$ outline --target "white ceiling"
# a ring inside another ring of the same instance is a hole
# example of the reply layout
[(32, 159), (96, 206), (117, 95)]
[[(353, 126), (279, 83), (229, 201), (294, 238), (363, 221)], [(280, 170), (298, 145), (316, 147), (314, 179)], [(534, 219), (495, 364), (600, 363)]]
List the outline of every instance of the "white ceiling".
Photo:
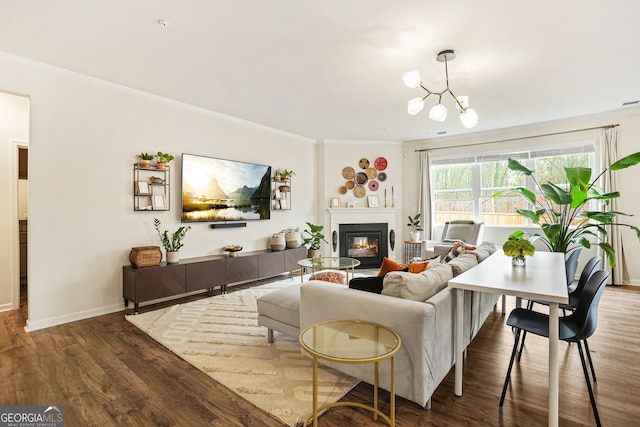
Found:
[[(622, 102), (640, 100), (640, 0), (601, 2), (578, 0), (540, 0), (532, 2), (496, 0), (475, 1), (447, 0), (77, 0), (0, 0), (0, 50), (314, 139), (394, 140), (401, 141), (429, 138), (444, 130), (448, 135), (480, 131), (622, 109)], [(402, 73), (419, 69), (426, 87), (438, 92), (444, 88), (444, 65), (434, 58), (443, 49), (455, 49), (457, 58), (449, 64), (450, 86), (456, 95), (466, 94), (479, 116), (479, 125), (471, 130), (463, 129), (451, 99), (443, 98), (450, 116), (443, 124), (428, 119), (428, 110), (436, 99), (428, 98), (425, 110), (414, 117), (406, 114), (406, 101), (425, 92), (403, 86)], [(166, 29), (157, 23), (160, 18), (171, 22)]]

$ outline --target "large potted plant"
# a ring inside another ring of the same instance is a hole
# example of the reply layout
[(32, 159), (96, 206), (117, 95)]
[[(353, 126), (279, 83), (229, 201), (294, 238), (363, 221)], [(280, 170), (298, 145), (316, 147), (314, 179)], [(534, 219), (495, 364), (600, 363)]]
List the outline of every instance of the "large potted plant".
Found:
[(310, 236), (304, 238), (304, 244), (308, 245), (308, 258), (315, 258), (319, 256), (320, 252), (321, 242), (328, 243), (325, 237), (322, 233), (324, 226), (320, 225), (315, 225), (309, 222), (305, 222), (309, 228), (302, 231)]
[[(534, 192), (524, 187), (516, 187), (494, 194), (494, 198), (515, 192), (525, 198), (535, 209), (518, 209), (516, 212), (541, 227), (543, 234), (534, 233), (528, 240), (533, 241), (540, 240), (550, 251), (567, 253), (580, 246), (590, 248), (592, 243), (588, 238), (595, 238), (597, 244), (605, 253), (612, 268), (616, 266), (615, 251), (607, 241), (608, 235), (607, 226), (623, 226), (633, 229), (640, 240), (640, 228), (617, 221), (616, 216), (628, 214), (607, 209), (610, 200), (620, 197), (619, 191), (606, 193), (596, 184), (607, 170), (615, 171), (625, 169), (640, 163), (640, 151), (621, 159), (604, 169), (602, 173), (593, 179), (591, 169), (582, 167), (564, 167), (568, 191), (558, 184), (548, 182), (541, 184), (537, 181), (533, 172), (516, 160), (509, 158), (507, 167), (513, 171), (531, 177), (541, 197), (537, 198)], [(590, 210), (592, 201), (602, 203), (604, 210)]]
[(175, 232), (170, 234), (167, 230), (160, 231), (161, 220), (154, 218), (154, 226), (160, 238), (162, 244), (166, 252), (166, 259), (167, 263), (179, 263), (179, 250), (183, 245), (182, 241), (184, 238), (187, 232), (191, 227), (189, 226), (180, 226)]

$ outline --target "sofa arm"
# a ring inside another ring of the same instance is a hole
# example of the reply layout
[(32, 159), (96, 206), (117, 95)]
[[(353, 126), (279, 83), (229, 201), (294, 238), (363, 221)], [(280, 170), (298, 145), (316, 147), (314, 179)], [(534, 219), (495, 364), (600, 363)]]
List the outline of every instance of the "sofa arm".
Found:
[[(402, 338), (402, 346), (395, 358), (395, 374), (396, 394), (424, 406), (442, 379), (437, 373), (439, 368), (432, 366), (433, 352), (439, 351), (440, 346), (437, 342), (436, 329), (436, 311), (431, 304), (355, 290), (344, 286), (327, 283), (309, 282), (302, 285), (300, 289), (300, 324), (301, 330), (315, 323), (331, 320), (343, 320), (350, 319), (376, 322), (392, 329)], [(326, 362), (329, 366), (367, 382), (373, 384), (373, 364), (334, 364)], [(388, 364), (383, 362), (379, 366), (379, 385), (388, 390), (390, 378)], [(445, 345), (450, 345), (450, 336)]]

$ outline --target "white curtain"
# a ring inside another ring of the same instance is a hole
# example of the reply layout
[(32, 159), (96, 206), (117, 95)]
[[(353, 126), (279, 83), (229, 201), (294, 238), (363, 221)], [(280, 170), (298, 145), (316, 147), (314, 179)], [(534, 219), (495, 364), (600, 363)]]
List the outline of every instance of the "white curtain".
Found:
[[(611, 271), (611, 275), (609, 279), (609, 283), (616, 285), (630, 284), (629, 274), (625, 257), (622, 238), (621, 227), (617, 226), (611, 226), (609, 232), (609, 242), (615, 251), (616, 257), (616, 266)], [(600, 144), (602, 152), (602, 157), (605, 167), (607, 167), (618, 160), (618, 152), (617, 127), (611, 126), (602, 129), (600, 133)], [(618, 191), (618, 185), (616, 173), (608, 170), (603, 177), (604, 187), (605, 192)], [(608, 207), (609, 211), (618, 211), (618, 207), (619, 203), (618, 199), (612, 199)], [(604, 265), (609, 269), (608, 265), (608, 261), (604, 261)]]
[(430, 171), (430, 152), (421, 150), (419, 160), (419, 211), (421, 215), (424, 231), (424, 238), (428, 240), (433, 239), (432, 232), (432, 222), (431, 194)]

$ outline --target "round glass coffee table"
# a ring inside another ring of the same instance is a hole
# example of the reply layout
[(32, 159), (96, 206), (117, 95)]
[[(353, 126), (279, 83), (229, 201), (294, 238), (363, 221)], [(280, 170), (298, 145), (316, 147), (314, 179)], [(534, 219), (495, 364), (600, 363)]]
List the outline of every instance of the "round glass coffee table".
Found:
[(301, 282), (304, 281), (303, 277), (309, 267), (314, 275), (316, 271), (327, 269), (340, 270), (345, 270), (346, 274), (346, 283), (349, 284), (349, 272), (351, 272), (351, 277), (353, 278), (355, 274), (355, 267), (359, 266), (361, 263), (358, 259), (345, 257), (317, 257), (313, 258), (308, 258), (300, 260), (296, 263), (301, 267)]
[[(373, 412), (373, 419), (377, 420), (379, 416), (391, 426), (395, 426), (395, 394), (394, 371), (394, 356), (401, 347), (401, 338), (394, 330), (376, 323), (358, 320), (335, 320), (314, 324), (304, 329), (301, 333), (299, 339), (302, 349), (312, 356), (313, 364), (313, 409), (311, 415), (305, 420), (305, 427), (313, 418), (313, 425), (317, 426), (318, 414), (327, 408), (342, 406), (351, 406), (363, 408)], [(357, 402), (340, 401), (317, 407), (317, 381), (318, 359), (339, 363), (361, 364), (366, 363), (374, 363), (374, 393), (373, 406)], [(390, 359), (390, 412), (389, 417), (378, 409), (378, 361)]]

